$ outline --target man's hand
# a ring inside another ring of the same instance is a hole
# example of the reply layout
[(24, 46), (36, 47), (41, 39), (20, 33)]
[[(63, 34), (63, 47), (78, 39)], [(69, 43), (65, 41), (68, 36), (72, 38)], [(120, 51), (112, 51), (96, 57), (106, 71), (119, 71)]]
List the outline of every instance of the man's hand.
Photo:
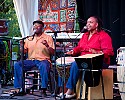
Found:
[(50, 48), (46, 40), (43, 40), (41, 43), (46, 46), (50, 53), (51, 54), (53, 55), (54, 54), (54, 50), (51, 46)]
[(40, 42), (48, 48), (49, 46), (46, 40), (42, 40), (44, 41)]
[(20, 40), (20, 42), (19, 40), (20, 46), (24, 46), (24, 40)]

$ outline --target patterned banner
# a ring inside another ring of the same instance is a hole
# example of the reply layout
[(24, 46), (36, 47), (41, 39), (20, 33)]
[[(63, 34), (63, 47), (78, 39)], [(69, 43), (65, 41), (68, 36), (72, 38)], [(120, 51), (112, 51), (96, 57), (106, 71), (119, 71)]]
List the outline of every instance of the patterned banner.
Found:
[(76, 0), (39, 0), (38, 11), (39, 9), (39, 17), (45, 24), (45, 30), (46, 32), (51, 31), (70, 31), (72, 33), (74, 29), (76, 14), (76, 9), (75, 11), (76, 7), (75, 9), (76, 5)]

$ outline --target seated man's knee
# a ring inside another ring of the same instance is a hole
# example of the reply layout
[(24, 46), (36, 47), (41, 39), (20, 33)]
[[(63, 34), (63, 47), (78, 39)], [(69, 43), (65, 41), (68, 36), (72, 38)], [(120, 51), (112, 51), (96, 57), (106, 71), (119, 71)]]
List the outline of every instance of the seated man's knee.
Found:
[(50, 63), (47, 61), (42, 61), (39, 66), (40, 71), (41, 70), (45, 70), (45, 68), (48, 72), (50, 68)]

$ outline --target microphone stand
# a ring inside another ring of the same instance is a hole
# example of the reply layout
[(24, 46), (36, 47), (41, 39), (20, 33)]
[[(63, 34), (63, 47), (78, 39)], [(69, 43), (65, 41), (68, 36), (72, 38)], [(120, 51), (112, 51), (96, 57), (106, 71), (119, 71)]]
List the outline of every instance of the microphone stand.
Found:
[[(21, 94), (24, 95), (26, 94), (25, 87), (25, 77), (24, 64), (24, 40), (28, 38), (30, 36), (26, 36), (28, 37), (25, 37), (19, 40), (22, 40), (22, 44), (21, 49), (22, 47), (21, 56), (22, 68), (22, 86), (21, 89), (22, 87)], [(34, 39), (34, 36), (33, 37)]]
[[(68, 34), (69, 31), (67, 31), (63, 30), (65, 31), (61, 31), (47, 32), (48, 33), (54, 33), (54, 43), (55, 47), (54, 58), (54, 86), (55, 84), (54, 89), (54, 94), (51, 96), (54, 96), (56, 100), (56, 41), (57, 33), (66, 32)], [(64, 74), (63, 72), (64, 75), (62, 81), (63, 88), (62, 89), (63, 93), (63, 97), (60, 99), (64, 100), (65, 98), (64, 91), (65, 77), (66, 69), (65, 58), (65, 54), (64, 55), (64, 63), (63, 70)], [(65, 47), (64, 45), (63, 49), (63, 53), (65, 53)], [(71, 41), (72, 43), (72, 41), (69, 35), (68, 35)], [(78, 37), (80, 35), (79, 33)], [(76, 38), (77, 38), (77, 37), (76, 36)]]
[[(62, 54), (63, 58), (61, 56), (61, 64), (63, 71), (62, 69), (63, 73), (61, 80), (62, 78), (62, 92), (63, 94), (61, 98), (60, 96), (60, 100), (65, 100), (65, 96), (64, 91), (65, 93), (64, 89), (65, 91), (65, 85), (64, 87), (65, 83), (65, 79), (66, 75), (65, 77), (66, 73), (66, 69), (65, 58), (65, 45), (63, 45), (62, 44), (61, 49), (63, 48), (63, 52), (64, 56)], [(65, 62), (62, 62), (63, 61)]]
[[(55, 84), (54, 89), (54, 94), (53, 95), (55, 98), (56, 100), (56, 41), (57, 33), (61, 32), (63, 31), (57, 31), (53, 32), (54, 34), (54, 43), (55, 47), (54, 58), (54, 86)], [(64, 98), (64, 78), (63, 80), (63, 100), (64, 100), (65, 96)], [(65, 72), (65, 66), (64, 68), (64, 72)], [(50, 33), (50, 32), (49, 31), (49, 33)], [(65, 63), (65, 60), (64, 61)], [(64, 75), (65, 75), (66, 74), (64, 74)]]
[(63, 68), (64, 74), (63, 72), (64, 75), (62, 80), (63, 80), (62, 84), (63, 86), (63, 90), (62, 88), (63, 93), (63, 97), (60, 99), (65, 100), (65, 95), (64, 93), (65, 91), (64, 92), (65, 88), (64, 84), (65, 86), (65, 81), (66, 77), (65, 79), (66, 75), (65, 77), (66, 73), (66, 68), (65, 57), (65, 53), (66, 49), (65, 44), (63, 48), (64, 58), (64, 63)]
[[(65, 56), (66, 46), (68, 45), (64, 46), (66, 45), (62, 46), (63, 47), (64, 59), (64, 64), (62, 64), (64, 73), (63, 72), (64, 75), (62, 79), (62, 83), (63, 89), (62, 88), (63, 93), (62, 91), (63, 95), (63, 98), (62, 96), (61, 100), (65, 100), (65, 96), (64, 92), (65, 88), (64, 90), (65, 86), (64, 88), (65, 80), (66, 75), (65, 77), (66, 71), (66, 65), (65, 60)], [(73, 42), (71, 38), (68, 33), (67, 31), (67, 34), (69, 38), (71, 43), (73, 44)], [(75, 41), (77, 38), (81, 33), (81, 32), (75, 37)]]
[(25, 77), (24, 66), (24, 58), (23, 60), (24, 56), (24, 39), (26, 38), (23, 38), (22, 41), (22, 45), (21, 49), (22, 47), (21, 56), (22, 68), (22, 90), (25, 95), (25, 79), (24, 75)]
[[(63, 57), (64, 60), (63, 61), (61, 57), (61, 62), (64, 61), (64, 63), (62, 65), (63, 69), (63, 73), (64, 75), (62, 77), (62, 87), (63, 85), (62, 90), (63, 95), (61, 99), (61, 100), (65, 100), (65, 96), (64, 91), (65, 93), (64, 89), (65, 91), (65, 86), (66, 74), (66, 66), (65, 59), (66, 55), (65, 57), (66, 46), (68, 45), (63, 45), (62, 48), (63, 48), (63, 52), (64, 56), (63, 55), (64, 59)], [(69, 38), (71, 43), (73, 43), (73, 42), (68, 33), (67, 31), (67, 34)]]
[[(56, 41), (57, 33), (59, 32), (53, 32), (54, 33), (54, 43), (55, 47), (54, 56), (54, 93), (52, 94), (53, 98), (54, 96), (56, 100)], [(53, 33), (51, 32), (49, 32), (49, 33)], [(48, 33), (48, 32), (47, 32), (47, 33)]]
[[(65, 32), (69, 32), (67, 31), (56, 31), (54, 32), (46, 32), (49, 33), (54, 33), (54, 43), (55, 47), (54, 58), (54, 84), (55, 82), (54, 90), (54, 94), (53, 95), (55, 98), (56, 100), (56, 41), (57, 33)], [(64, 95), (64, 87), (65, 79), (64, 81), (65, 77), (64, 76), (63, 80), (63, 96), (64, 97), (60, 98), (64, 100), (65, 96)], [(65, 76), (65, 65), (64, 67), (64, 74)], [(65, 56), (64, 58), (64, 66), (65, 64)]]

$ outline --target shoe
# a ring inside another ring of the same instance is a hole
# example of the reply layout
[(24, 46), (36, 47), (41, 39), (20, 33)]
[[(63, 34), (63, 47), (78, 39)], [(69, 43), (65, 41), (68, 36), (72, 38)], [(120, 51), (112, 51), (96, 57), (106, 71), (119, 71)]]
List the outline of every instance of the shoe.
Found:
[(46, 97), (47, 96), (46, 92), (46, 88), (41, 88), (41, 93), (42, 97)]
[(75, 93), (70, 95), (66, 94), (65, 97), (67, 99), (72, 99), (77, 95)]
[(15, 94), (15, 93), (10, 91), (9, 89), (8, 91), (6, 90), (4, 91), (2, 91), (2, 96), (10, 96)]
[(4, 94), (17, 94), (19, 91), (19, 89), (9, 89), (11, 90), (5, 90), (1, 92)]
[[(61, 93), (58, 95), (56, 96), (62, 97), (63, 95), (63, 93)], [(65, 94), (64, 93), (64, 95), (65, 95)]]
[[(65, 93), (64, 96), (64, 98), (69, 99), (71, 99), (75, 97), (77, 95), (75, 93), (70, 95)], [(61, 98), (59, 99), (63, 98), (63, 93), (61, 93), (56, 97), (59, 98)]]
[(23, 88), (20, 88), (16, 93), (15, 95), (17, 96), (21, 96), (26, 95), (26, 92), (21, 89)]
[(47, 97), (47, 96), (46, 92), (43, 92), (42, 95), (42, 97)]
[[(56, 100), (61, 100), (63, 97), (63, 93), (61, 93), (56, 96)], [(65, 95), (65, 94), (64, 93), (64, 95)]]

